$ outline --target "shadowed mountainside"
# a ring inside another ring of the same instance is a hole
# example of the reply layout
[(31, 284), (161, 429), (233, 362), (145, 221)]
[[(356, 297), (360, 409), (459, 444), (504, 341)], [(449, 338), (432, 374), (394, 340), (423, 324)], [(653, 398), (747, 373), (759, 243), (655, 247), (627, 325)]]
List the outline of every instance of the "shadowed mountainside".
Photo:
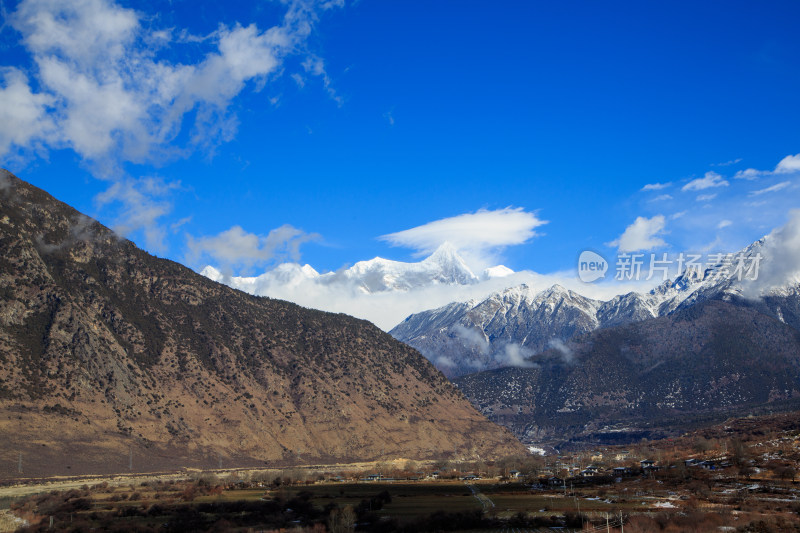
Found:
[(573, 443), (626, 443), (645, 437), (652, 438), (679, 434), (687, 429), (732, 415), (793, 409), (800, 407), (800, 332), (774, 317), (761, 312), (747, 301), (734, 299), (701, 302), (666, 316), (578, 335), (564, 350), (548, 350), (533, 359), (534, 365), (529, 368), (504, 368), (460, 377), (454, 380), (479, 409), (491, 419), (508, 427), (524, 441), (564, 446)]
[(524, 451), (507, 431), (487, 421), (424, 357), (364, 320), (311, 310), (286, 302), (251, 296), (207, 279), (172, 261), (156, 258), (40, 190), (3, 171), (0, 175), (0, 436), (0, 477), (16, 476), (20, 452), (25, 475), (122, 471), (133, 461), (135, 470), (196, 466), (278, 464), (376, 459), (380, 457), (497, 456)]

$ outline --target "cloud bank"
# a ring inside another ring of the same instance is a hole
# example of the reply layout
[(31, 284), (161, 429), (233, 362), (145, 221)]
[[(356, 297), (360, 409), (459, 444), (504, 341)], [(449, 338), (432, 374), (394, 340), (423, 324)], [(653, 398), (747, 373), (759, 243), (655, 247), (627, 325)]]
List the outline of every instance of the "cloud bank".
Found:
[(742, 283), (745, 296), (752, 298), (756, 298), (773, 288), (783, 286), (789, 281), (795, 284), (800, 283), (800, 209), (794, 209), (789, 214), (789, 220), (785, 225), (772, 231), (766, 236), (763, 249), (763, 255), (765, 260), (760, 263), (757, 280)]

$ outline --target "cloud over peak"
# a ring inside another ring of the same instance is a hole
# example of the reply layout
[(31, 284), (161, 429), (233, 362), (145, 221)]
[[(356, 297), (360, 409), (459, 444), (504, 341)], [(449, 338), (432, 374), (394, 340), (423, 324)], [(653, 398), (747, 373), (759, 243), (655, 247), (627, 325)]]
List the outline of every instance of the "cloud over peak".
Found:
[(474, 213), (468, 213), (434, 221), (409, 229), (381, 236), (380, 239), (393, 245), (415, 249), (421, 254), (431, 253), (446, 241), (472, 259), (484, 259), (495, 251), (508, 246), (523, 244), (538, 235), (534, 229), (548, 222), (539, 219), (536, 213), (526, 211), (522, 208), (506, 208), (495, 210), (480, 209)]

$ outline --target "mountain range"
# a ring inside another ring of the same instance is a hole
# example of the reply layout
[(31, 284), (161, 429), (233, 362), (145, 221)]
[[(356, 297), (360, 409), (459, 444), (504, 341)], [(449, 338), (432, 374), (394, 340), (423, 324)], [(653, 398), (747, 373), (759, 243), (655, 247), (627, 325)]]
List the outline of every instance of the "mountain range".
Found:
[(412, 263), (390, 260), (379, 257), (356, 263), (352, 266), (335, 272), (320, 273), (308, 264), (302, 266), (296, 263), (284, 263), (258, 276), (227, 276), (215, 267), (207, 266), (201, 271), (202, 275), (252, 294), (260, 294), (268, 291), (273, 285), (297, 285), (304, 282), (310, 281), (323, 286), (337, 285), (351, 287), (356, 291), (366, 294), (395, 291), (400, 292), (410, 291), (438, 285), (467, 285), (476, 284), (481, 281), (511, 275), (513, 271), (502, 265), (485, 269), (477, 276), (469, 267), (452, 244), (444, 242), (430, 256), (419, 262)]
[[(445, 371), (484, 414), (508, 427), (524, 442), (562, 446), (579, 442), (623, 442), (641, 438), (673, 434), (703, 421), (752, 410), (792, 409), (800, 404), (800, 287), (796, 275), (797, 265), (782, 262), (785, 234), (776, 233), (756, 242), (741, 251), (704, 268), (688, 270), (645, 293), (629, 293), (604, 301), (591, 299), (557, 285), (540, 292), (523, 285), (490, 295), (485, 299), (453, 304), (410, 316), (391, 331), (395, 337), (415, 347)], [(751, 281), (736, 271), (735, 257), (751, 265), (760, 262), (764, 277)]]
[(460, 391), (415, 350), (399, 342), (364, 320), (308, 309), (284, 301), (252, 296), (208, 279), (179, 264), (150, 255), (112, 231), (3, 170), (0, 174), (0, 437), (0, 476), (18, 475), (18, 459), (26, 475), (55, 475), (202, 466), (286, 465), (307, 462), (332, 462), (403, 457), (479, 456), (488, 457), (525, 452), (523, 447), (508, 431), (492, 423), (472, 407)]
[(763, 269), (771, 264), (766, 239), (761, 239), (739, 252), (702, 270), (692, 269), (684, 272), (674, 280), (668, 280), (646, 293), (630, 292), (605, 301), (590, 298), (558, 285), (539, 291), (525, 284), (494, 293), (482, 299), (451, 303), (443, 307), (411, 315), (390, 331), (394, 337), (417, 348), (449, 376), (454, 377), (482, 370), (525, 364), (525, 359), (550, 348), (563, 348), (565, 343), (577, 335), (600, 329), (669, 315), (677, 310), (711, 299), (745, 298), (750, 304), (796, 327), (800, 326), (800, 320), (797, 315), (797, 295), (800, 284), (792, 276), (754, 297), (748, 297), (753, 284), (731, 264), (731, 258), (741, 258), (745, 265), (751, 265), (758, 255)]

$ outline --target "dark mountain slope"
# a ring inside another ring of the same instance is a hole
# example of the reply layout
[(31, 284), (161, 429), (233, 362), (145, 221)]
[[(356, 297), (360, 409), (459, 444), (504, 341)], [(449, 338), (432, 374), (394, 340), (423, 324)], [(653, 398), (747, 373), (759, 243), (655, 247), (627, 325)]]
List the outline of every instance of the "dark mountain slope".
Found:
[(628, 441), (645, 436), (659, 436), (681, 431), (695, 423), (753, 409), (777, 410), (794, 406), (800, 396), (800, 333), (780, 320), (760, 312), (748, 302), (734, 299), (730, 301), (710, 300), (677, 311), (667, 316), (600, 330), (579, 336), (569, 346), (572, 352), (550, 350), (535, 358), (536, 366), (532, 368), (507, 368), (460, 377), (456, 382), (473, 403), (492, 419), (509, 427), (524, 441), (562, 444), (567, 441)]
[(520, 445), (508, 432), (486, 421), (441, 374), (416, 351), (392, 339), (370, 323), (345, 316), (309, 310), (290, 303), (251, 296), (213, 282), (176, 263), (154, 257), (38, 189), (4, 172), (0, 177), (0, 437), (0, 476), (15, 474), (19, 452), (23, 454), (25, 474), (53, 474), (79, 471), (127, 470), (132, 452), (135, 470), (191, 465), (248, 464), (351, 460), (384, 457), (430, 457), (444, 453), (489, 456), (520, 452)]

